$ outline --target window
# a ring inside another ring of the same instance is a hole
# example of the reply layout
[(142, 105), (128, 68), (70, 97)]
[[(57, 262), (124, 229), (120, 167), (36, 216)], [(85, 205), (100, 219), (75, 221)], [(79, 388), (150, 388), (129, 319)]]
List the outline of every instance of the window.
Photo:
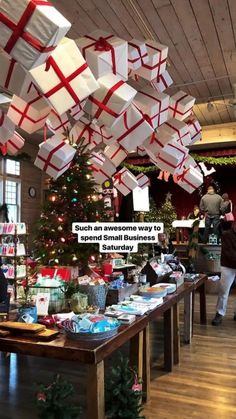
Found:
[(8, 207), (9, 222), (20, 222), (20, 187), (21, 186), (20, 179), (20, 162), (14, 160), (8, 159), (2, 159), (1, 163), (0, 184), (0, 203), (6, 203)]

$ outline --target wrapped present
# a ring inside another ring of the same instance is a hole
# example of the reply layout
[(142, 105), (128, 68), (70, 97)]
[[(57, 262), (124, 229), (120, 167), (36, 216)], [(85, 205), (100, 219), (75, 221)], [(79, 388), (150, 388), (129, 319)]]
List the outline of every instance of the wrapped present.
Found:
[(141, 173), (137, 176), (136, 175), (136, 179), (138, 183), (138, 186), (142, 189), (148, 186), (150, 186), (150, 180), (145, 174)]
[(36, 98), (34, 93), (31, 93), (24, 99), (15, 95), (13, 95), (12, 101), (8, 110), (7, 116), (17, 125), (25, 131), (30, 134), (37, 131), (44, 126), (47, 118), (51, 110), (44, 98), (39, 96)]
[(0, 144), (3, 145), (13, 136), (15, 129), (15, 125), (11, 119), (2, 111), (0, 109)]
[(66, 38), (65, 37), (47, 60), (45, 64), (31, 70), (30, 73), (33, 80), (49, 103), (56, 111), (60, 115), (62, 114), (94, 92), (99, 86), (78, 48), (73, 40)]
[(112, 162), (107, 156), (100, 152), (101, 153), (92, 152), (91, 155), (90, 160), (92, 164), (91, 168), (93, 176), (95, 180), (98, 184), (101, 184), (115, 173), (116, 169), (115, 165)]
[(76, 105), (75, 105), (70, 109), (68, 111), (72, 118), (77, 121), (84, 115), (84, 111), (83, 109), (86, 102), (86, 99), (85, 99), (79, 103)]
[(74, 125), (70, 132), (70, 137), (73, 143), (79, 143), (83, 140), (83, 146), (86, 146), (85, 151), (90, 150), (92, 149), (99, 144), (103, 142), (104, 138), (107, 140), (112, 137), (106, 133), (104, 126), (100, 126), (90, 121), (83, 117), (83, 118)]
[(3, 50), (0, 50), (0, 66), (1, 70), (0, 75), (0, 86), (5, 89), (14, 94), (21, 96), (28, 90), (31, 80), (25, 69)]
[(195, 102), (195, 98), (182, 91), (179, 91), (174, 95), (170, 97), (169, 113), (169, 117), (171, 118), (175, 118), (181, 121), (185, 119), (192, 113), (192, 109)]
[(151, 86), (156, 90), (161, 93), (162, 92), (174, 83), (168, 71), (166, 69), (165, 71), (150, 82)]
[(191, 141), (190, 145), (194, 144), (196, 142), (201, 140), (202, 138), (201, 126), (199, 122), (196, 118), (190, 118), (190, 119), (186, 121), (186, 125), (187, 124), (189, 128), (189, 132), (191, 137)]
[(139, 69), (135, 70), (135, 73), (145, 79), (151, 81), (156, 78), (166, 70), (166, 62), (168, 51), (168, 47), (161, 44), (155, 41), (151, 40), (147, 40), (146, 43), (147, 51), (149, 58), (148, 62), (142, 65)]
[(124, 168), (123, 168), (113, 176), (114, 186), (117, 189), (124, 195), (126, 196), (127, 195), (138, 186), (138, 182), (135, 177), (128, 169)]
[(195, 190), (202, 185), (203, 181), (203, 175), (191, 166), (190, 167), (177, 176), (177, 184), (185, 190), (191, 194)]
[(153, 129), (149, 122), (145, 118), (142, 114), (135, 106), (131, 105), (128, 109), (119, 120), (114, 127), (110, 131), (115, 141), (129, 152), (130, 152), (136, 149), (136, 147), (140, 146), (146, 138), (152, 134)]
[(202, 173), (201, 169), (199, 165), (194, 159), (191, 155), (188, 155), (184, 162), (183, 166), (176, 170), (175, 175), (177, 176), (183, 172), (185, 170), (190, 168), (190, 166), (194, 168), (198, 173), (202, 174)]
[(59, 115), (52, 109), (50, 113), (46, 122), (49, 129), (54, 133), (62, 133), (66, 130), (72, 129), (71, 128), (71, 124), (68, 117), (66, 113)]
[(172, 174), (175, 174), (179, 169), (183, 167), (185, 161), (188, 155), (188, 150), (186, 147), (182, 146), (174, 140), (171, 140), (161, 149), (156, 159), (156, 163), (157, 165), (161, 170), (168, 171)]
[(163, 93), (158, 92), (153, 90), (152, 86), (145, 86), (140, 92), (139, 90), (134, 99), (134, 103), (140, 110), (143, 114), (147, 115), (150, 119), (151, 124), (153, 128), (157, 128), (168, 119), (169, 100), (169, 96)]
[(152, 160), (156, 162), (156, 159), (158, 155), (161, 150), (169, 141), (173, 139), (172, 135), (171, 135), (165, 131), (161, 126), (159, 129), (155, 130), (155, 132), (148, 138), (144, 141), (143, 145), (146, 151), (146, 153)]
[(163, 125), (163, 129), (168, 133), (172, 135), (174, 140), (175, 140), (181, 144), (181, 145), (186, 146), (190, 145), (191, 141), (191, 137), (189, 132), (189, 128), (187, 124), (174, 118), (167, 120)]
[(117, 144), (111, 144), (106, 147), (104, 151), (104, 154), (111, 160), (115, 167), (119, 166), (125, 159), (127, 157), (128, 153), (121, 145)]
[(126, 41), (101, 30), (96, 30), (90, 34), (76, 40), (76, 43), (93, 73), (96, 79), (104, 76), (110, 73), (119, 76), (124, 80), (127, 80), (128, 76), (128, 50), (127, 41)]
[(97, 119), (111, 129), (115, 125), (120, 117), (130, 105), (136, 95), (137, 91), (127, 84), (119, 77), (111, 74), (99, 78), (98, 81), (100, 88), (92, 95), (90, 95), (85, 105), (84, 110), (94, 118)]
[(65, 142), (66, 138), (63, 134), (56, 134), (49, 139), (44, 142), (40, 144), (38, 153), (36, 159), (34, 163), (37, 167), (44, 171), (50, 176), (54, 179), (56, 179), (62, 174), (70, 167), (71, 163), (76, 151), (74, 148)]
[(135, 72), (135, 70), (133, 70), (129, 69), (128, 73), (128, 77), (137, 82), (141, 79), (140, 78)]
[(142, 146), (138, 146), (136, 152), (137, 150), (137, 154), (140, 156), (144, 156), (148, 153), (146, 153), (146, 149)]
[(149, 59), (146, 44), (142, 41), (141, 41), (134, 39), (130, 40), (132, 41), (128, 41), (128, 65), (129, 69), (136, 70), (142, 66), (142, 65), (147, 63)]
[(16, 155), (20, 149), (21, 150), (23, 148), (25, 141), (25, 139), (19, 134), (15, 131), (11, 139), (8, 140), (6, 144), (7, 150), (7, 154), (12, 155)]
[(0, 44), (7, 53), (18, 62), (24, 66), (28, 70), (43, 64), (55, 48), (60, 41), (66, 34), (69, 30), (71, 26), (70, 22), (65, 19), (48, 1), (28, 0), (1, 0), (0, 5)]

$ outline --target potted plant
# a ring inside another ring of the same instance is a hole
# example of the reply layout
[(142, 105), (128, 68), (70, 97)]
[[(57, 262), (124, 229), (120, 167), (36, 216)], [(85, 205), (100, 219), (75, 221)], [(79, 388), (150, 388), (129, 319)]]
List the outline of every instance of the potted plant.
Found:
[(18, 313), (19, 315), (18, 320), (19, 322), (32, 323), (37, 323), (37, 309), (35, 305), (35, 303), (30, 292), (30, 290), (27, 279), (21, 282), (21, 284), (23, 289), (21, 295), (18, 299), (19, 304), (20, 302), (20, 306), (18, 309)]

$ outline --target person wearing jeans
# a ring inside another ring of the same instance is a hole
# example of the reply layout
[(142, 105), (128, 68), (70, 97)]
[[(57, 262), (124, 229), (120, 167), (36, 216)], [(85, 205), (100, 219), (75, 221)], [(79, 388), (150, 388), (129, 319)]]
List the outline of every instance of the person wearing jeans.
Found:
[[(212, 326), (217, 326), (221, 324), (224, 316), (226, 312), (229, 293), (236, 276), (236, 222), (234, 222), (231, 229), (223, 232), (222, 236), (221, 259), (221, 277), (219, 287), (218, 298), (216, 308), (216, 314), (212, 322)], [(234, 316), (234, 320), (236, 320), (236, 307), (235, 309)]]

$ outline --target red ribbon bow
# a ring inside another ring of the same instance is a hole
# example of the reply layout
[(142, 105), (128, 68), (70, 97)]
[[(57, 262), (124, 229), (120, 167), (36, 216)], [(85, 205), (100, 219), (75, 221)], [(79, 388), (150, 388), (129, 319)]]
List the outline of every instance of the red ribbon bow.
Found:
[(101, 37), (99, 37), (99, 38), (95, 43), (94, 47), (95, 51), (110, 51), (112, 50), (112, 46), (111, 45), (105, 38)]

